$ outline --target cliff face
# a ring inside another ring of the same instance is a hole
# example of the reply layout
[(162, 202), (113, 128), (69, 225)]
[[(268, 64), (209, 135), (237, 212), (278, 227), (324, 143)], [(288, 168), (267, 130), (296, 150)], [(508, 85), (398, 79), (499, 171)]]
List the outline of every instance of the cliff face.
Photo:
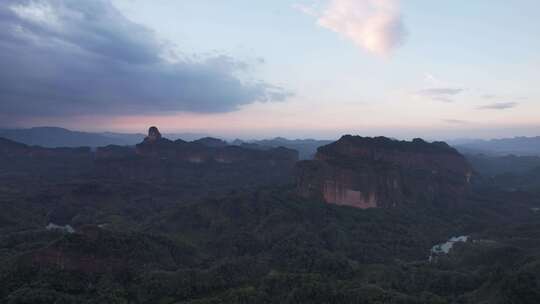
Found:
[(442, 142), (428, 143), (418, 138), (410, 142), (392, 140), (384, 137), (368, 138), (346, 135), (336, 142), (319, 148), (315, 160), (300, 162), (297, 167), (297, 182), (299, 194), (305, 197), (312, 197), (322, 199), (328, 203), (351, 206), (360, 208), (391, 207), (403, 204), (418, 202), (450, 201), (454, 202), (467, 192), (472, 171), (465, 158), (454, 149)]

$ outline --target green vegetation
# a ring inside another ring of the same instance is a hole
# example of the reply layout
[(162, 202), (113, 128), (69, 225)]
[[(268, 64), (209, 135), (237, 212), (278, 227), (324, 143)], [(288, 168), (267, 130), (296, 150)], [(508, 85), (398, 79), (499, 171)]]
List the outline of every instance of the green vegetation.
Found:
[[(361, 210), (300, 199), (289, 187), (261, 189), (191, 200), (179, 200), (167, 185), (131, 187), (127, 184), (87, 183), (43, 185), (49, 196), (40, 191), (18, 197), (10, 191), (13, 202), (4, 201), (2, 208), (13, 215), (3, 217), (10, 224), (2, 225), (0, 295), (7, 303), (483, 303), (538, 303), (540, 276), (540, 215), (530, 211), (529, 199), (507, 193), (501, 199), (487, 198), (479, 194), (455, 208), (419, 206), (386, 210), (381, 209)], [(74, 235), (44, 230), (47, 220), (51, 218), (51, 206), (64, 206), (54, 211), (68, 213), (78, 230)], [(431, 247), (452, 236), (470, 234), (475, 241), (456, 245), (449, 255), (437, 257), (433, 262), (427, 262)], [(68, 212), (71, 203), (72, 210), (80, 210), (77, 204), (85, 204), (83, 211)], [(99, 228), (98, 223), (109, 224)]]
[[(540, 193), (537, 171), (512, 176), (474, 177), (473, 191), (463, 191), (458, 201), (445, 199), (455, 188), (428, 199), (412, 200), (384, 208), (364, 210), (327, 204), (321, 201), (300, 197), (289, 168), (264, 161), (186, 163), (169, 159), (129, 157), (96, 160), (66, 151), (35, 158), (34, 151), (21, 157), (15, 152), (0, 160), (0, 303), (158, 303), (169, 304), (192, 303), (401, 303), (540, 303)], [(468, 243), (455, 243), (448, 254), (431, 254), (432, 247), (454, 236), (470, 236)], [(403, 175), (404, 179), (415, 180), (412, 187), (424, 194), (429, 180)], [(424, 149), (427, 143), (416, 139), (407, 147)], [(448, 150), (447, 145), (437, 144), (434, 149)], [(451, 187), (453, 179), (440, 179)], [(345, 160), (339, 159), (347, 167), (356, 168)], [(383, 172), (378, 166), (374, 176)], [(386, 139), (374, 139), (391, 145)]]

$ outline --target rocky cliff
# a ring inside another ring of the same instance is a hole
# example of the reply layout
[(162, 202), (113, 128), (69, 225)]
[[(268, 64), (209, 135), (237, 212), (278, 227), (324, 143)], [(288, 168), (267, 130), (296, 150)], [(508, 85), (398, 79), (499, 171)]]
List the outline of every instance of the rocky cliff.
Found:
[(234, 163), (248, 161), (262, 161), (270, 163), (287, 162), (292, 165), (298, 160), (298, 152), (294, 150), (281, 147), (266, 150), (254, 149), (233, 145), (229, 145), (224, 141), (213, 138), (203, 138), (195, 141), (189, 142), (181, 140), (172, 141), (162, 137), (156, 127), (149, 128), (149, 134), (144, 141), (136, 146), (136, 154), (141, 157), (195, 163), (206, 163), (210, 162), (223, 163)]
[(468, 191), (472, 171), (465, 158), (454, 149), (442, 142), (429, 143), (417, 138), (411, 142), (394, 140), (383, 137), (370, 138), (346, 135), (336, 142), (319, 148), (314, 160), (300, 162), (297, 166), (297, 182), (299, 195), (321, 199), (329, 203), (360, 208), (390, 207), (417, 202), (455, 202)]

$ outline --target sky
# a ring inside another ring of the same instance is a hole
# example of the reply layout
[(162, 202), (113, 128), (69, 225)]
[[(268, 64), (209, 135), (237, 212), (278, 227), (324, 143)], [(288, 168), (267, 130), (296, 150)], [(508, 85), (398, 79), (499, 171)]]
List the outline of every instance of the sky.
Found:
[(165, 132), (196, 132), (231, 138), (261, 138), (279, 136), (294, 138), (335, 138), (342, 134), (383, 135), (401, 138), (423, 137), (428, 139), (485, 138), (540, 135), (540, 2), (533, 0), (401, 0), (282, 0), (264, 1), (242, 0), (2, 0), (0, 7), (0, 127), (59, 126), (77, 130), (98, 131), (142, 132), (154, 124)]

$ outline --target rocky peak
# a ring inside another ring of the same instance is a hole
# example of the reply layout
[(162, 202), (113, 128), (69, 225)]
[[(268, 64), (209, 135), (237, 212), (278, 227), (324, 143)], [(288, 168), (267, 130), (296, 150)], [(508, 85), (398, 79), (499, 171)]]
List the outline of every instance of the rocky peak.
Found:
[[(181, 162), (200, 163), (205, 163), (212, 162), (217, 163), (256, 162), (260, 161), (272, 163), (273, 162), (284, 162), (292, 168), (298, 159), (298, 153), (294, 150), (284, 148), (263, 150), (237, 146), (228, 145), (226, 141), (220, 139), (208, 137), (203, 138), (190, 142), (179, 140), (174, 141), (161, 137), (156, 127), (150, 127), (148, 135), (142, 143), (136, 145), (135, 150), (136, 154), (141, 157)], [(102, 155), (122, 155), (124, 150), (113, 147), (109, 147), (100, 151)]]
[(442, 142), (429, 143), (421, 139), (410, 141), (399, 141), (384, 137), (364, 137), (347, 135), (335, 142), (319, 148), (314, 160), (301, 162), (297, 167), (298, 192), (305, 197), (318, 197), (329, 203), (351, 206), (361, 208), (388, 207), (417, 202), (430, 202), (455, 201), (468, 190), (469, 179), (472, 171), (465, 158), (454, 149)]
[(151, 126), (148, 131), (148, 135), (146, 138), (147, 141), (151, 142), (155, 142), (161, 139), (162, 137), (157, 127), (153, 126)]
[(136, 145), (135, 151), (137, 155), (144, 156), (156, 157), (161, 158), (174, 158), (175, 154), (175, 143), (169, 139), (163, 138), (157, 127), (153, 126), (148, 129), (148, 135), (143, 142)]

